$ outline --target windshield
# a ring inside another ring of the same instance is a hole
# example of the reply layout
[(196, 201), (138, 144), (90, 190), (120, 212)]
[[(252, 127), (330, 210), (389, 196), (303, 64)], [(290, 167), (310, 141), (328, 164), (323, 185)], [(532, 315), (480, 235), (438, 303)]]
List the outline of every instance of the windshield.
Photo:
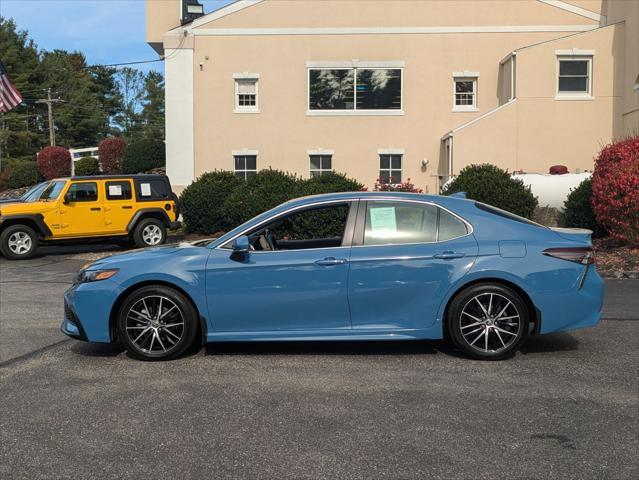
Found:
[(43, 182), (32, 187), (28, 190), (22, 195), (21, 200), (28, 203), (35, 202), (39, 200), (42, 193), (48, 185), (48, 182)]
[(54, 200), (58, 198), (60, 194), (66, 183), (66, 181), (54, 181), (49, 184), (45, 189), (40, 198), (40, 200), (46, 201), (49, 200)]

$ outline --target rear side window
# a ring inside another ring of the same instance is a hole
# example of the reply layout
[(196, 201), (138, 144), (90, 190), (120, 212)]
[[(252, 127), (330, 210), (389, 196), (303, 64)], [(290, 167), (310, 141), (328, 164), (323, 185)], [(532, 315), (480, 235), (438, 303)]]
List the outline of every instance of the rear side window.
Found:
[(429, 243), (448, 240), (466, 235), (468, 231), (466, 224), (460, 219), (435, 205), (420, 203), (384, 201), (368, 201), (363, 245), (409, 244), (414, 243)]
[(126, 181), (107, 181), (106, 184), (106, 198), (109, 200), (127, 200), (132, 198), (132, 191), (130, 182)]
[(143, 180), (136, 180), (136, 193), (138, 200), (164, 200), (170, 198), (170, 192), (166, 181), (162, 179), (151, 179), (147, 180), (141, 179)]
[(97, 201), (98, 198), (97, 183), (93, 182), (88, 182), (84, 183), (75, 183), (71, 185), (67, 193), (70, 202), (90, 202)]
[(503, 210), (493, 206), (479, 202), (475, 202), (476, 207), (487, 212), (515, 221), (544, 228), (546, 227), (526, 218), (520, 216), (510, 212)]

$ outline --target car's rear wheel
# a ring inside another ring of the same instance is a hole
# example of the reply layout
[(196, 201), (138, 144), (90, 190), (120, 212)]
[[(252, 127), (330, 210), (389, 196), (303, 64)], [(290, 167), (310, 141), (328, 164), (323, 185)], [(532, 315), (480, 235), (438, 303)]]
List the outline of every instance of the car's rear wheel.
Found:
[(131, 354), (137, 358), (148, 360), (158, 360), (175, 358), (183, 353), (192, 345), (197, 333), (199, 323), (196, 309), (184, 295), (176, 290), (165, 286), (146, 286), (133, 292), (123, 303), (118, 313), (118, 338), (123, 345)]
[(37, 234), (31, 227), (24, 225), (13, 225), (6, 228), (0, 236), (0, 251), (6, 258), (11, 260), (26, 259), (33, 257), (36, 251), (39, 242)]
[(455, 345), (466, 355), (478, 359), (497, 360), (509, 357), (515, 353), (527, 336), (530, 318), (530, 313), (526, 304), (521, 297), (514, 291), (501, 285), (485, 283), (472, 286), (464, 290), (454, 298), (449, 307), (447, 315), (447, 323), (448, 335)]
[(166, 228), (163, 222), (154, 218), (148, 218), (139, 222), (134, 231), (133, 238), (137, 246), (142, 247), (148, 247), (157, 246), (165, 243), (167, 237)]

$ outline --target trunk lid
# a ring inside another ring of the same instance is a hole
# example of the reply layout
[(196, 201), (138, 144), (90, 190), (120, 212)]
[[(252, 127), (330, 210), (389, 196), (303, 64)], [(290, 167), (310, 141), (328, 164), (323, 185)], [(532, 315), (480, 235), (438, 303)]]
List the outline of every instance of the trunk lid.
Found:
[(567, 228), (551, 227), (550, 229), (558, 235), (564, 239), (568, 240), (573, 241), (587, 245), (592, 245), (591, 239), (592, 237), (592, 231), (588, 229), (576, 228)]

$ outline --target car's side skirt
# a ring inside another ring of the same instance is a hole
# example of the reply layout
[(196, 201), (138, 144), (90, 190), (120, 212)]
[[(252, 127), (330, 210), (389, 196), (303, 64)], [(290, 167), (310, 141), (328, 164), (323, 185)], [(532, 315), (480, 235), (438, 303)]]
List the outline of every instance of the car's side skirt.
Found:
[(340, 341), (395, 340), (442, 339), (443, 335), (441, 325), (436, 325), (431, 328), (425, 329), (401, 329), (397, 330), (379, 329), (332, 329), (310, 330), (280, 331), (221, 332), (208, 332), (207, 337), (208, 342), (255, 341)]

